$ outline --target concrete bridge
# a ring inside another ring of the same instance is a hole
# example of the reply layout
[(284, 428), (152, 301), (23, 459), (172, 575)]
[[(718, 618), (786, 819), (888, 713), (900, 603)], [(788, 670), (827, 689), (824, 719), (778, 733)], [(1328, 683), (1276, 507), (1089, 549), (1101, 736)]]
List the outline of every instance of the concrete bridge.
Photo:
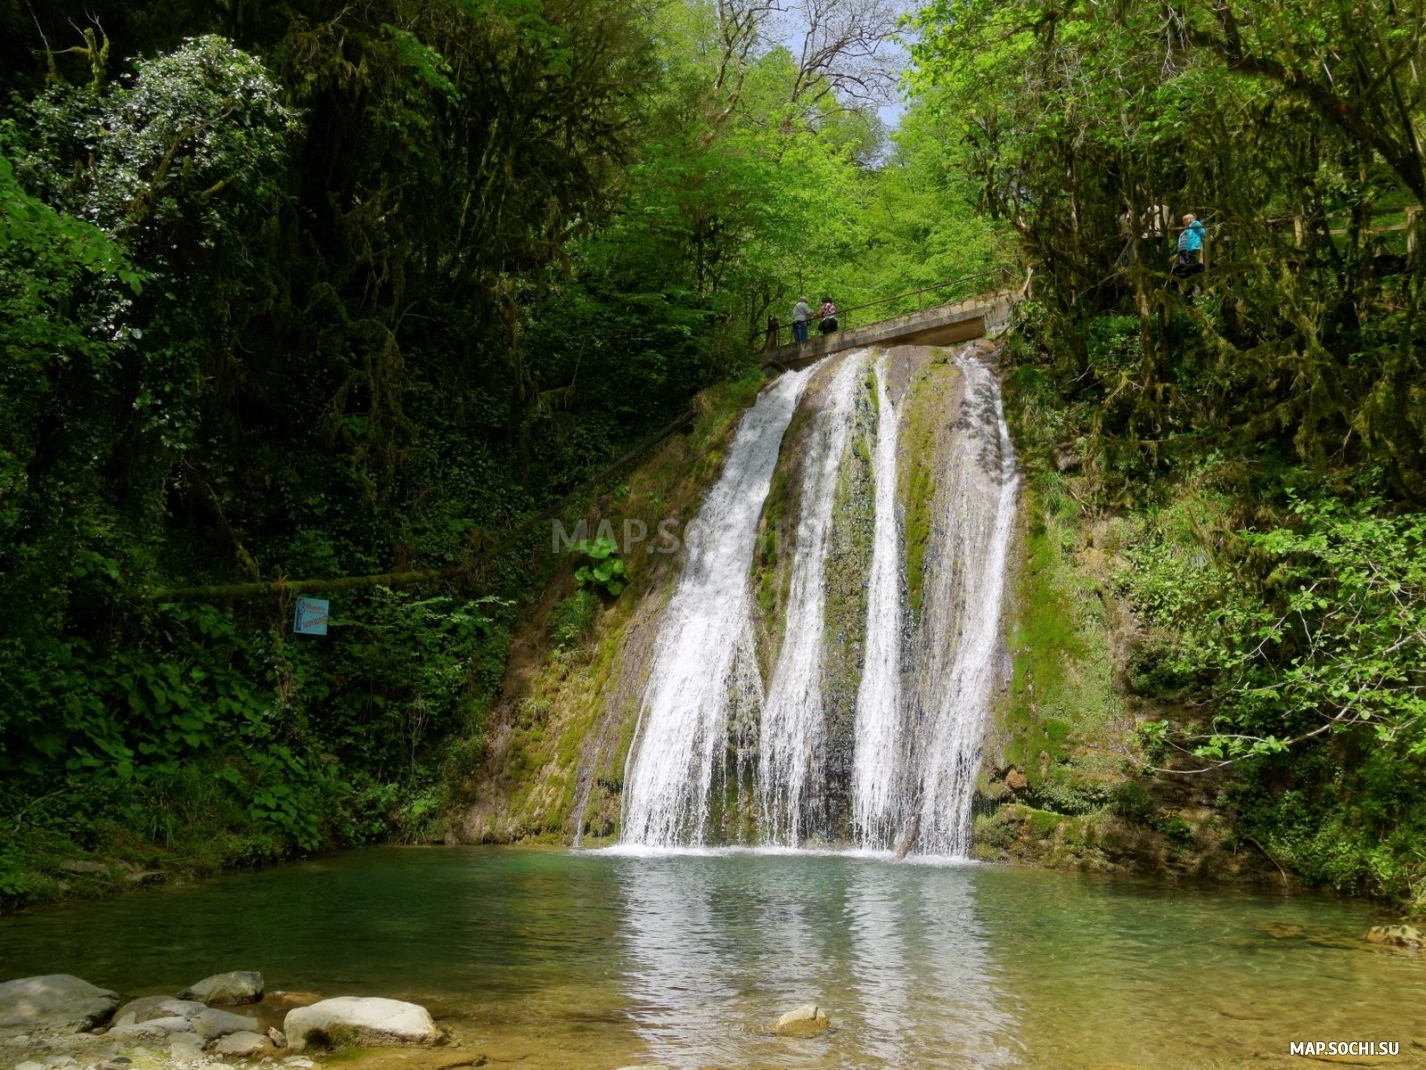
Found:
[(764, 351), (764, 364), (778, 370), (800, 369), (825, 357), (846, 350), (871, 346), (914, 345), (945, 346), (999, 334), (1009, 327), (1012, 306), (1023, 297), (1024, 288), (1007, 289), (905, 314), (857, 327), (840, 330), (824, 336), (814, 334), (807, 342), (783, 345)]

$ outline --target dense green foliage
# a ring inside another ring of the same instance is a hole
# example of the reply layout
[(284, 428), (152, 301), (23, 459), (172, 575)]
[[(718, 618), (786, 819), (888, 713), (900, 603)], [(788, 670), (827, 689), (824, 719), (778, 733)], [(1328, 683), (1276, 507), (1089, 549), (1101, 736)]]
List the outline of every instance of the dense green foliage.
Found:
[[(1420, 316), (1426, 260), (1407, 249), (1408, 206), (1421, 203), (1425, 27), (1419, 11), (1388, 4), (1325, 5), (1266, 0), (1158, 5), (937, 0), (918, 14), (917, 78), (925, 96), (959, 117), (958, 134), (984, 211), (1016, 227), (1038, 268), (1034, 301), (1007, 380), (1023, 449), (1042, 498), (1060, 500), (1089, 521), (1115, 515), (1129, 524), (1120, 587), (1149, 625), (1136, 641), (1127, 681), (1156, 716), (1148, 734), (1163, 763), (1182, 769), (1228, 768), (1234, 786), (1221, 797), (1245, 833), (1282, 864), (1341, 888), (1406, 895), (1426, 873), (1413, 841), (1426, 819), (1420, 731), (1426, 613), (1421, 509), (1426, 498), (1426, 334)], [(1207, 223), (1206, 271), (1170, 273), (1173, 233), (1163, 249), (1151, 240), (1154, 204)]]
[[(0, 898), (51, 894), (58, 864), (79, 854), (198, 870), (376, 837), (438, 835), (456, 784), (479, 764), (487, 705), (499, 689), (513, 623), (560, 562), (541, 531), (513, 540), (522, 523), (686, 408), (694, 392), (755, 365), (768, 314), (787, 319), (799, 290), (833, 292), (843, 306), (981, 270), (998, 261), (994, 225), (974, 219), (929, 118), (916, 119), (889, 160), (875, 108), (894, 73), (864, 64), (893, 22), (872, 4), (794, 55), (765, 6), (684, 2), (651, 9), (620, 0), (385, 0), (365, 5), (45, 3), (0, 7), (0, 597), (13, 609), (0, 623), (0, 820), (15, 831), (0, 851)], [(555, 623), (559, 643), (574, 642), (627, 580), (623, 560), (595, 545), (582, 559), (585, 587)], [(292, 635), (293, 597), (265, 581), (371, 576), (334, 594), (327, 637)], [(254, 583), (258, 596), (204, 601), (203, 588)], [(398, 573), (435, 576), (417, 587), (392, 586)]]

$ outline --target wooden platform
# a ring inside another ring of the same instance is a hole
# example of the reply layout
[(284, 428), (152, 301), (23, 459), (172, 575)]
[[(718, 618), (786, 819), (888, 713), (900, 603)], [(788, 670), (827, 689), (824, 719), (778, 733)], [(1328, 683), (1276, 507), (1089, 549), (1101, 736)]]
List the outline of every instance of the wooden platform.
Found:
[(1008, 326), (1011, 306), (1020, 296), (1019, 290), (1006, 290), (900, 316), (859, 327), (838, 331), (826, 336), (814, 335), (806, 343), (785, 345), (764, 353), (764, 363), (778, 370), (800, 369), (836, 353), (859, 348), (901, 345), (952, 345), (999, 333)]

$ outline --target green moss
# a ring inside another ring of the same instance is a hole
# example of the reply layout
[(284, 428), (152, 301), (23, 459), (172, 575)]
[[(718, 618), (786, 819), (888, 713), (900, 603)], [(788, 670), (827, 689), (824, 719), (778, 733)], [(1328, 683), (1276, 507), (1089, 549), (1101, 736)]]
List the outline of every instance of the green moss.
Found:
[[(1026, 519), (1023, 558), (1016, 573), (1008, 638), (1013, 655), (1013, 672), (1005, 724), (1004, 763), (1022, 769), (1033, 786), (1041, 788), (1047, 780), (1059, 781), (1061, 790), (1086, 790), (1096, 798), (1101, 790), (1098, 779), (1113, 769), (1104, 756), (1118, 743), (1127, 716), (1115, 683), (1108, 622), (1100, 582), (1074, 562), (1071, 552), (1077, 544), (1074, 529), (1045, 509), (1043, 495), (1032, 482), (1023, 493), (1022, 514)], [(1086, 776), (1095, 782), (1090, 789), (1076, 783)]]
[(910, 384), (902, 404), (898, 449), (902, 459), (899, 469), (898, 498), (903, 521), (903, 539), (908, 603), (913, 615), (920, 613), (924, 575), (924, 561), (933, 520), (937, 483), (939, 447), (948, 429), (947, 402), (960, 371), (950, 363), (930, 363), (921, 369)]

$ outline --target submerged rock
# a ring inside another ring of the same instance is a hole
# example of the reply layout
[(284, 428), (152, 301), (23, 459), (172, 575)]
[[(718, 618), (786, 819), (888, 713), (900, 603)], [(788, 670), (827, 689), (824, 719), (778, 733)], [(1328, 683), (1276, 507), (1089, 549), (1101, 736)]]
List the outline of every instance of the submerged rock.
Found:
[(268, 1037), (253, 1031), (238, 1031), (222, 1037), (215, 1046), (214, 1051), (221, 1055), (250, 1056), (269, 1053), (274, 1050), (274, 1046)]
[(273, 1009), (285, 1011), (301, 1007), (309, 1006), (322, 1000), (323, 996), (319, 993), (303, 991), (282, 991), (267, 992), (263, 1000), (264, 1005)]
[(261, 1000), (264, 989), (263, 975), (256, 971), (232, 971), (207, 977), (179, 993), (180, 999), (200, 1001), (211, 1006), (226, 1006), (246, 1004)]
[(1403, 924), (1381, 926), (1374, 926), (1365, 934), (1368, 942), (1415, 949), (1426, 946), (1426, 935), (1414, 926)]
[(820, 1007), (815, 1004), (809, 1003), (782, 1015), (776, 1023), (775, 1032), (780, 1036), (802, 1037), (818, 1035), (830, 1028), (830, 1020)]
[(291, 1049), (300, 1052), (310, 1044), (333, 1046), (345, 1044), (364, 1046), (389, 1046), (433, 1044), (439, 1039), (440, 1033), (428, 1011), (417, 1004), (377, 997), (337, 997), (289, 1012), (284, 1020), (283, 1032)]
[(116, 992), (99, 988), (73, 975), (55, 974), (13, 980), (0, 984), (0, 1029), (17, 1029), (75, 1033), (93, 1028), (107, 1020), (121, 1000)]
[(226, 1011), (210, 1008), (206, 1008), (193, 1017), (193, 1026), (196, 1032), (206, 1040), (211, 1040), (238, 1032), (257, 1032), (260, 1027), (256, 1018), (237, 1015)]

